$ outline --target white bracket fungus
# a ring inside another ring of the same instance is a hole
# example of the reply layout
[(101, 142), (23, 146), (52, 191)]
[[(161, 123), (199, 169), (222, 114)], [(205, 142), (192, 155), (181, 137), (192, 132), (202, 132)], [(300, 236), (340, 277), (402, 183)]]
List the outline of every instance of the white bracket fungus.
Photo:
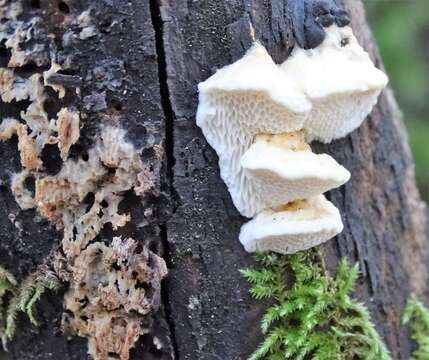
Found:
[(293, 253), (313, 247), (322, 243), (332, 238), (342, 231), (343, 227), (340, 214), (337, 208), (322, 195), (306, 200), (290, 203), (281, 208), (265, 210), (259, 214), (251, 221), (243, 225), (240, 234), (240, 240), (247, 252), (262, 251), (266, 251), (270, 250), (282, 253)]
[(196, 119), (208, 142), (218, 153), (221, 176), (227, 185), (233, 201), (239, 212), (246, 217), (256, 217), (242, 228), (240, 239), (247, 251), (271, 250), (283, 253), (290, 253), (314, 246), (328, 240), (342, 231), (341, 218), (337, 209), (320, 194), (341, 185), (349, 180), (351, 174), (327, 154), (314, 154), (306, 141), (318, 140), (326, 142), (345, 136), (358, 127), (373, 108), (380, 93), (387, 83), (387, 76), (374, 66), (368, 55), (360, 46), (354, 36), (350, 27), (333, 25), (326, 29), (326, 37), (319, 47), (311, 49), (296, 48), (288, 59), (280, 66), (275, 63), (262, 45), (256, 42), (240, 60), (219, 70), (207, 80), (199, 84), (199, 105)]
[(267, 208), (274, 208), (290, 202), (315, 196), (342, 185), (350, 179), (350, 173), (330, 156), (326, 154), (314, 154), (304, 140), (304, 136), (302, 132), (277, 135), (257, 135), (255, 141), (241, 159), (241, 164), (244, 170), (244, 174), (252, 184), (254, 192), (255, 207), (258, 213)]
[(311, 104), (300, 90), (273, 61), (262, 45), (255, 43), (243, 58), (233, 64), (221, 69), (206, 81), (199, 84), (200, 101), (197, 113), (197, 124), (201, 127), (208, 142), (218, 152), (221, 175), (228, 187), (235, 205), (242, 215), (252, 218), (257, 212), (257, 207), (254, 200), (255, 191), (252, 184), (244, 173), (241, 163), (241, 159), (252, 143), (254, 136), (261, 133), (274, 134), (279, 133), (292, 132), (302, 129), (306, 118), (311, 109)]
[(314, 49), (306, 50), (299, 48), (295, 48), (291, 55), (281, 66), (282, 70), (300, 86), (312, 104), (312, 109), (305, 123), (305, 128), (307, 140), (319, 140), (326, 143), (345, 136), (360, 126), (375, 104), (380, 93), (387, 84), (388, 80), (386, 75), (374, 66), (367, 52), (359, 45), (350, 27), (342, 27), (332, 26), (326, 29), (326, 38), (320, 46)]

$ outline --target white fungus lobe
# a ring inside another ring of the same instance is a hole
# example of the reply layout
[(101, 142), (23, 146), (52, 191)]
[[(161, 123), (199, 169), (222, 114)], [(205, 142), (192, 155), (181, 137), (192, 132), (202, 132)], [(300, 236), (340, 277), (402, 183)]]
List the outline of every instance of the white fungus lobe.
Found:
[(308, 50), (296, 47), (290, 57), (281, 65), (281, 69), (295, 82), (299, 83), (305, 94), (312, 104), (312, 108), (304, 125), (308, 141), (318, 140), (326, 143), (345, 136), (360, 126), (375, 104), (380, 93), (387, 84), (388, 80), (386, 75), (374, 66), (368, 54), (358, 43), (350, 27), (343, 27), (331, 26), (326, 31), (326, 38), (319, 48)]
[[(350, 28), (333, 25), (327, 29), (326, 40), (318, 47), (309, 51), (297, 47), (283, 64), (277, 66), (262, 45), (256, 42), (240, 60), (219, 70), (207, 80), (199, 84), (199, 104), (196, 120), (208, 142), (218, 152), (220, 173), (227, 186), (234, 204), (243, 216), (256, 218), (243, 226), (240, 239), (247, 251), (270, 250), (285, 253), (295, 252), (321, 243), (337, 235), (343, 228), (338, 210), (320, 194), (342, 185), (350, 179), (350, 173), (327, 154), (314, 154), (306, 141), (318, 140), (326, 143), (345, 136), (360, 125), (376, 103), (378, 96), (387, 83), (387, 76), (374, 66), (369, 56), (359, 45)], [(303, 210), (292, 205), (297, 203), (305, 204)]]
[(261, 251), (274, 251), (285, 254), (292, 253), (310, 248), (318, 245), (332, 238), (342, 231), (343, 227), (340, 214), (334, 205), (325, 199), (324, 195), (322, 195), (306, 200), (288, 204), (282, 208), (274, 210), (266, 210), (257, 215), (254, 219), (243, 225), (239, 237), (240, 241), (248, 252)]
[(330, 156), (326, 154), (314, 154), (304, 140), (304, 136), (302, 132), (277, 135), (257, 135), (255, 141), (241, 159), (241, 164), (247, 177), (252, 184), (254, 191), (255, 206), (258, 213), (267, 208), (274, 208), (293, 201), (308, 198), (325, 192), (346, 183), (350, 177), (350, 173)]
[(252, 217), (256, 214), (258, 206), (253, 201), (255, 192), (241, 165), (241, 158), (251, 145), (255, 135), (261, 133), (273, 134), (296, 131), (302, 128), (306, 115), (311, 110), (311, 104), (300, 91), (292, 86), (283, 87), (285, 83), (292, 83), (274, 62), (264, 48), (256, 42), (243, 58), (219, 71), (203, 83), (199, 84), (200, 102), (197, 113), (197, 125), (201, 127), (206, 138), (210, 145), (217, 151), (222, 178), (228, 187), (235, 205), (241, 214), (248, 217)]

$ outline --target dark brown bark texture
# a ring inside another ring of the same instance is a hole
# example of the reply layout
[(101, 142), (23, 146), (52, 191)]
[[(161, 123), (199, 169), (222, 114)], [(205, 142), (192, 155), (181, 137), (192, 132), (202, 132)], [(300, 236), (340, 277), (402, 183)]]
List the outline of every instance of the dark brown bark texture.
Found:
[[(132, 213), (132, 223), (115, 232), (106, 226), (100, 237), (108, 239), (114, 234), (130, 236), (144, 243), (153, 243), (167, 261), (169, 274), (163, 285), (163, 308), (155, 315), (151, 332), (143, 337), (132, 354), (131, 359), (245, 360), (262, 339), (258, 323), (266, 305), (249, 297), (248, 286), (237, 270), (254, 264), (252, 257), (244, 251), (238, 240), (238, 231), (245, 219), (238, 214), (220, 177), (216, 156), (195, 124), (195, 114), (198, 102), (197, 84), (211, 75), (215, 70), (240, 58), (251, 44), (251, 30), (278, 63), (284, 61), (294, 46), (286, 0), (79, 0), (59, 1), (24, 1), (27, 16), (41, 16), (46, 32), (55, 34), (49, 41), (48, 54), (54, 53), (59, 62), (67, 58), (70, 66), (65, 73), (78, 79), (79, 93), (68, 83), (66, 99), (60, 100), (53, 91), (45, 108), (54, 115), (61, 106), (74, 106), (85, 116), (79, 142), (71, 148), (74, 157), (91, 147), (98, 129), (107, 124), (117, 124), (126, 129), (130, 140), (143, 150), (142, 159), (152, 167), (157, 179), (156, 192), (141, 201), (129, 195), (121, 206)], [(338, 259), (345, 256), (359, 263), (362, 273), (356, 294), (369, 308), (377, 327), (395, 359), (407, 359), (413, 345), (400, 319), (407, 298), (411, 292), (417, 293), (423, 301), (428, 300), (428, 272), (429, 258), (426, 225), (426, 209), (415, 186), (412, 160), (396, 104), (390, 90), (386, 90), (362, 127), (347, 137), (327, 145), (313, 144), (316, 150), (329, 153), (352, 173), (352, 180), (341, 188), (328, 193), (329, 198), (342, 212), (345, 228), (341, 235), (322, 246), (329, 268), (334, 270)], [(0, 142), (0, 264), (11, 271), (20, 279), (33, 270), (61, 240), (61, 234), (32, 210), (20, 211), (10, 190), (10, 176), (21, 169), (16, 140)], [(61, 333), (62, 294), (47, 293), (42, 299), (37, 312), (41, 327), (35, 328), (20, 316), (17, 337), (9, 346), (9, 352), (0, 352), (0, 360), (87, 359), (85, 339)], [(345, 0), (345, 6), (350, 13), (355, 34), (378, 66), (382, 65), (366, 22), (362, 2), (354, 0)], [(64, 35), (73, 30), (70, 19), (90, 8), (97, 35), (84, 40), (66, 41)], [(60, 160), (53, 148), (47, 148), (43, 157), (46, 172), (55, 172)], [(19, 114), (25, 104), (0, 102), (0, 118)], [(21, 72), (41, 72), (49, 69), (50, 61), (24, 67)], [(152, 346), (153, 336), (163, 339), (164, 346), (159, 350)], [(160, 164), (154, 148), (163, 148), (165, 161)], [(3, 66), (8, 54), (4, 48), (0, 54)], [(153, 210), (149, 219), (143, 215), (148, 208)], [(146, 225), (137, 227), (144, 217)]]

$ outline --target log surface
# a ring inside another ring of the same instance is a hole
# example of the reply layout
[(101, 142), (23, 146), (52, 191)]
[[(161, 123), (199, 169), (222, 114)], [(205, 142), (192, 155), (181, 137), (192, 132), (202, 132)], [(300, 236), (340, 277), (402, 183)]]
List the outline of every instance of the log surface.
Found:
[[(108, 0), (86, 1), (68, 1), (71, 12), (78, 14), (92, 6), (99, 35), (71, 51), (75, 56), (75, 74), (87, 79), (82, 94), (68, 101), (83, 109), (85, 96), (104, 91), (94, 78), (86, 78), (96, 65), (105, 62), (113, 67), (112, 74), (124, 79), (117, 88), (106, 86), (109, 109), (90, 112), (84, 126), (80, 152), (90, 146), (96, 127), (108, 122), (106, 114), (119, 113), (122, 125), (136, 145), (146, 145), (145, 160), (154, 162), (152, 152), (156, 144), (164, 149), (165, 160), (157, 173), (159, 196), (143, 206), (156, 209), (147, 228), (131, 227), (122, 231), (142, 240), (157, 242), (169, 265), (169, 277), (164, 283), (163, 297), (164, 307), (155, 319), (159, 324), (158, 335), (172, 345), (159, 351), (145, 345), (151, 342), (144, 336), (131, 359), (224, 360), (245, 360), (262, 339), (259, 329), (259, 320), (266, 304), (252, 299), (248, 293), (248, 283), (239, 275), (238, 269), (254, 264), (252, 257), (244, 251), (238, 240), (239, 229), (245, 220), (238, 214), (220, 177), (216, 154), (208, 145), (195, 123), (195, 114), (198, 103), (197, 84), (212, 75), (215, 70), (240, 58), (252, 42), (252, 31), (278, 64), (286, 59), (294, 45), (290, 22), (286, 13), (287, 0), (232, 0), (200, 1), (182, 0), (114, 1)], [(415, 186), (413, 164), (404, 129), (391, 90), (386, 90), (362, 127), (345, 138), (327, 145), (313, 144), (315, 151), (329, 153), (353, 174), (348, 184), (329, 193), (328, 197), (341, 211), (345, 227), (341, 235), (322, 246), (329, 268), (333, 270), (340, 258), (345, 256), (359, 263), (362, 273), (356, 294), (369, 308), (377, 327), (395, 359), (406, 359), (414, 346), (400, 320), (406, 299), (412, 291), (427, 300), (429, 259), (426, 223), (426, 209)], [(3, 165), (0, 169), (0, 263), (21, 278), (34, 269), (62, 237), (32, 210), (20, 211), (10, 191), (10, 174), (19, 171), (20, 165), (15, 141), (0, 143), (0, 155)], [(47, 294), (37, 312), (42, 326), (35, 328), (22, 319), (17, 339), (10, 344), (8, 353), (0, 352), (0, 360), (87, 359), (85, 339), (62, 335), (59, 328), (62, 295)], [(361, 44), (369, 51), (378, 67), (382, 64), (367, 24), (361, 1), (346, 0), (345, 4), (351, 15), (353, 29)], [(41, 0), (37, 12), (56, 36), (65, 31), (62, 19), (49, 0)], [(16, 112), (16, 104), (0, 104), (2, 114)], [(140, 207), (131, 201), (129, 207)]]

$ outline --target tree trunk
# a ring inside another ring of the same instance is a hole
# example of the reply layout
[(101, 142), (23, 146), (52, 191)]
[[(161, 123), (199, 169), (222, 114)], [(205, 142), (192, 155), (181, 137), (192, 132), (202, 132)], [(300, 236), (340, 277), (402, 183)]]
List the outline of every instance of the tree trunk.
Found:
[[(140, 202), (133, 196), (127, 197), (122, 206), (133, 214), (131, 224), (116, 231), (103, 229), (102, 237), (110, 238), (114, 235), (131, 236), (141, 242), (156, 244), (155, 250), (166, 259), (170, 274), (163, 283), (161, 310), (154, 316), (154, 324), (132, 352), (131, 359), (238, 359), (246, 359), (262, 339), (258, 326), (265, 304), (249, 297), (247, 282), (239, 275), (239, 269), (253, 264), (252, 256), (244, 251), (238, 240), (238, 231), (244, 220), (235, 209), (225, 185), (220, 178), (216, 156), (195, 124), (195, 113), (198, 102), (197, 83), (209, 77), (215, 70), (240, 58), (251, 44), (251, 26), (255, 31), (255, 35), (279, 64), (286, 59), (294, 45), (290, 22), (286, 12), (287, 0), (246, 1), (132, 0), (79, 0), (57, 1), (25, 1), (25, 17), (40, 16), (45, 34), (33, 41), (46, 44), (45, 53), (36, 55), (29, 64), (16, 71), (23, 75), (47, 71), (55, 59), (77, 83), (62, 82), (68, 91), (62, 100), (50, 89), (44, 106), (52, 119), (62, 106), (75, 107), (80, 111), (83, 126), (78, 144), (71, 148), (71, 156), (77, 156), (92, 147), (99, 130), (111, 123), (122, 126), (136, 147), (143, 147), (142, 158), (156, 177), (155, 188)], [(356, 294), (369, 308), (378, 329), (395, 359), (407, 359), (414, 345), (400, 319), (407, 298), (412, 291), (425, 300), (428, 294), (428, 250), (425, 206), (421, 201), (415, 185), (413, 163), (398, 108), (390, 90), (385, 90), (372, 113), (360, 128), (347, 137), (327, 145), (314, 144), (316, 150), (330, 154), (353, 174), (351, 181), (339, 189), (331, 191), (327, 197), (341, 210), (345, 227), (341, 235), (322, 246), (329, 268), (333, 270), (338, 260), (344, 256), (359, 263), (362, 273)], [(22, 171), (16, 141), (0, 142), (0, 157), (4, 165), (0, 169), (0, 264), (21, 279), (43, 262), (47, 254), (61, 242), (61, 232), (56, 230), (33, 209), (23, 211), (18, 207), (10, 188), (10, 174)], [(62, 293), (43, 295), (37, 314), (41, 326), (35, 328), (21, 316), (16, 338), (10, 345), (8, 352), (0, 352), (0, 359), (10, 360), (51, 359), (87, 359), (85, 339), (61, 334)], [(382, 65), (364, 15), (361, 1), (345, 0), (355, 34), (378, 66)], [(96, 35), (86, 38), (77, 24), (77, 16), (89, 8)], [(56, 173), (61, 166), (61, 158), (49, 147), (41, 155), (47, 172)], [(16, 116), (29, 105), (21, 102), (0, 103), (0, 117)], [(9, 54), (2, 42), (0, 65), (6, 66)], [(160, 349), (153, 345), (154, 337), (162, 340)]]

